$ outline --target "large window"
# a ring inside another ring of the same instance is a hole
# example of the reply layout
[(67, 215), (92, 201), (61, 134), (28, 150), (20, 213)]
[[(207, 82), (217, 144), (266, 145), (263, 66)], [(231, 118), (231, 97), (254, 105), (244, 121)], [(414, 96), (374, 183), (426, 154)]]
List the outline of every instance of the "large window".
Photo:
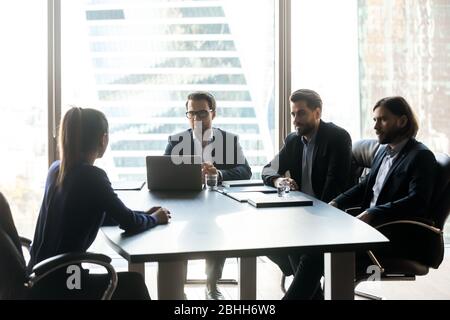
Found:
[(0, 107), (0, 144), (1, 148), (0, 167), (0, 190), (9, 201), (18, 232), (22, 235), (30, 237), (33, 233), (42, 197), (48, 164), (47, 155), (47, 27), (47, 1), (41, 0), (16, 0), (1, 3), (0, 36), (2, 44), (0, 56), (0, 86), (1, 90)]
[[(62, 98), (63, 114), (69, 105), (90, 106), (104, 111), (110, 121), (110, 147), (104, 158), (98, 164), (106, 169), (112, 180), (145, 179), (145, 156), (163, 154), (169, 135), (187, 129), (189, 124), (185, 116), (185, 101), (189, 92), (196, 90), (211, 91), (218, 101), (217, 117), (212, 125), (238, 134), (246, 156), (253, 169), (254, 177), (259, 177), (262, 166), (268, 162), (275, 152), (273, 147), (275, 122), (274, 113), (274, 0), (178, 1), (123, 0), (99, 1), (62, 1)], [(251, 15), (251, 24), (248, 19), (251, 12), (258, 13)]]
[[(444, 0), (412, 1), (403, 0), (391, 1), (378, 1), (368, 0), (358, 2), (360, 60), (361, 112), (362, 132), (363, 136), (373, 136), (373, 125), (371, 119), (371, 109), (376, 100), (382, 97), (392, 95), (400, 95), (405, 97), (409, 102), (417, 115), (419, 122), (418, 140), (423, 141), (432, 151), (450, 153), (450, 128), (449, 124), (450, 104), (450, 37), (449, 33), (450, 7), (449, 2)], [(450, 244), (450, 222), (448, 222), (445, 231), (446, 242)]]
[[(280, 84), (276, 83), (275, 62), (276, 6), (279, 0), (81, 0), (61, 2), (61, 24), (55, 23), (55, 54), (59, 49), (58, 35), (61, 30), (61, 69), (56, 54), (56, 81), (61, 70), (61, 83), (55, 83), (55, 100), (59, 111), (57, 88), (61, 87), (62, 115), (72, 105), (97, 108), (105, 112), (110, 122), (110, 145), (105, 157), (97, 163), (106, 170), (112, 180), (145, 180), (145, 156), (162, 154), (169, 135), (187, 128), (188, 122), (184, 115), (186, 94), (195, 90), (211, 91), (218, 99), (218, 115), (213, 125), (238, 134), (246, 156), (252, 167), (255, 179), (259, 177), (262, 168), (277, 151), (274, 142), (278, 124), (275, 92)], [(450, 127), (448, 123), (450, 108), (450, 34), (447, 29), (450, 18), (450, 6), (447, 0), (291, 0), (291, 69), (282, 72), (291, 71), (291, 89), (308, 88), (316, 90), (324, 99), (323, 118), (347, 129), (354, 140), (373, 137), (371, 110), (376, 100), (389, 95), (403, 95), (412, 105), (420, 121), (419, 139), (436, 152), (450, 153)], [(0, 102), (0, 143), (2, 147), (0, 162), (0, 189), (10, 201), (20, 233), (32, 236), (42, 196), (48, 162), (47, 49), (47, 5), (53, 1), (37, 0), (16, 0), (3, 3), (0, 35), (3, 43), (0, 62), (0, 83), (2, 90)], [(450, 242), (450, 229), (445, 235)]]
[(358, 45), (357, 12), (357, 0), (338, 1), (326, 0), (293, 0), (291, 14), (292, 26), (291, 40), (292, 54), (292, 91), (302, 88), (308, 88), (317, 91), (323, 100), (323, 112), (322, 117), (324, 121), (330, 121), (346, 129), (354, 139), (360, 138), (359, 103)]

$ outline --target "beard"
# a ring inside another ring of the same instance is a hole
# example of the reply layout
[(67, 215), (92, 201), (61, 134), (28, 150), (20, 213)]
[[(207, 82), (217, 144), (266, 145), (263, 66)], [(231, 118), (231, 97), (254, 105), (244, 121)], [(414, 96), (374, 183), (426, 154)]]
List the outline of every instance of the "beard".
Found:
[(297, 126), (295, 127), (296, 131), (296, 135), (299, 136), (304, 136), (309, 134), (314, 131), (315, 128), (314, 124), (308, 123), (300, 126)]
[(382, 144), (388, 144), (392, 143), (399, 138), (402, 134), (403, 129), (399, 128), (400, 129), (394, 128), (391, 129), (386, 131), (381, 131), (377, 132), (378, 140), (379, 143)]

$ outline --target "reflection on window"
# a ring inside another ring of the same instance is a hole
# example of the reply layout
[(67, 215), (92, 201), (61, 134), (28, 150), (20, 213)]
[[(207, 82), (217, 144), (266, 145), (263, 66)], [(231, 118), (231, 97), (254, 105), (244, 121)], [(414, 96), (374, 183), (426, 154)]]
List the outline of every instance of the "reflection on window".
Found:
[(141, 41), (125, 40), (119, 41), (99, 41), (91, 44), (91, 50), (94, 52), (110, 52), (116, 50), (120, 51), (133, 52), (160, 51), (164, 52), (169, 51), (191, 51), (195, 50), (200, 51), (233, 51), (236, 49), (233, 41), (168, 41), (164, 40), (156, 41), (149, 40), (144, 42)]
[(156, 57), (140, 57), (137, 61), (136, 59), (108, 57), (102, 58), (94, 58), (93, 61), (95, 68), (114, 68), (118, 66), (129, 68), (225, 68), (223, 69), (232, 68), (241, 68), (241, 64), (239, 58), (236, 57), (232, 58), (215, 58), (191, 57), (187, 58), (181, 57), (174, 58), (160, 57), (154, 56)]
[[(261, 167), (273, 157), (274, 107), (274, 16), (275, 0), (178, 1), (122, 0), (92, 0), (83, 2), (73, 1), (62, 2), (62, 72), (63, 108), (75, 104), (95, 107), (105, 112), (110, 122), (110, 146), (104, 161), (97, 163), (105, 168), (112, 179), (145, 179), (145, 155), (163, 154), (169, 135), (187, 129), (189, 125), (185, 115), (185, 99), (190, 92), (200, 90), (212, 92), (217, 101), (217, 115), (213, 125), (238, 135), (256, 178), (260, 176)], [(248, 24), (248, 12), (255, 11), (256, 7), (258, 12)]]
[[(137, 90), (133, 91), (129, 90), (98, 90), (98, 96), (100, 100), (109, 101), (113, 101), (131, 99), (143, 101), (142, 99), (149, 101), (153, 99), (167, 99), (183, 101), (191, 91), (161, 91), (156, 87), (150, 87), (149, 90)], [(216, 100), (225, 101), (251, 101), (250, 93), (247, 91), (209, 91), (215, 96)], [(191, 90), (202, 90), (203, 87), (196, 87)]]
[[(411, 105), (418, 117), (420, 128), (417, 138), (435, 152), (450, 153), (450, 128), (449, 124), (450, 104), (450, 58), (449, 33), (450, 7), (448, 1), (433, 0), (427, 1), (387, 0), (349, 0), (345, 1), (323, 0), (294, 0), (292, 4), (292, 85), (294, 90), (302, 87), (316, 90), (324, 99), (323, 116), (324, 121), (332, 121), (348, 130), (354, 141), (363, 138), (375, 138), (373, 129), (372, 108), (377, 101), (385, 96), (399, 95), (404, 96)], [(450, 242), (450, 225), (447, 223), (446, 242)], [(319, 15), (323, 23), (318, 24), (314, 21)]]
[[(175, 3), (173, 8), (157, 8), (150, 6), (144, 4), (141, 6), (127, 8), (127, 15), (137, 20), (144, 19), (178, 18), (203, 18), (224, 17), (224, 12), (222, 7), (178, 7)], [(88, 10), (86, 13), (86, 20), (107, 20), (124, 19), (124, 10)]]
[[(358, 12), (359, 18), (360, 54), (361, 109), (363, 117), (363, 136), (373, 136), (372, 108), (376, 101), (383, 97), (393, 95), (400, 95), (406, 98), (418, 117), (419, 125), (418, 139), (427, 145), (432, 151), (450, 154), (450, 127), (449, 123), (450, 105), (450, 38), (449, 33), (450, 7), (448, 1), (378, 1), (370, 0), (368, 1), (359, 1)], [(446, 227), (445, 234), (446, 242), (450, 244), (450, 221)]]
[(86, 19), (89, 20), (107, 20), (120, 19), (124, 19), (124, 15), (123, 10), (99, 10), (95, 11), (87, 11), (86, 14)]
[(450, 112), (450, 60), (449, 31), (450, 7), (448, 1), (360, 1), (359, 8), (360, 32), (361, 104), (363, 115), (363, 132), (365, 136), (373, 136), (371, 110), (377, 100), (385, 96), (398, 95), (404, 96), (411, 105), (418, 117), (419, 127), (418, 139), (425, 143), (432, 151), (450, 153), (450, 128), (448, 119)]
[(193, 74), (189, 75), (173, 74), (168, 75), (164, 74), (129, 74), (127, 75), (100, 75), (96, 77), (96, 82), (99, 84), (146, 84), (146, 83), (155, 85), (166, 84), (208, 84), (212, 83), (219, 84), (241, 84), (245, 85), (245, 76), (241, 74), (234, 75), (234, 74), (223, 75), (219, 74), (215, 75), (197, 75)]
[(142, 36), (160, 35), (185, 34), (230, 34), (229, 26), (226, 24), (173, 24), (169, 25), (165, 24), (155, 24), (153, 25), (140, 25), (118, 26), (92, 26), (90, 29), (90, 36), (116, 36), (123, 35), (125, 36), (130, 34)]

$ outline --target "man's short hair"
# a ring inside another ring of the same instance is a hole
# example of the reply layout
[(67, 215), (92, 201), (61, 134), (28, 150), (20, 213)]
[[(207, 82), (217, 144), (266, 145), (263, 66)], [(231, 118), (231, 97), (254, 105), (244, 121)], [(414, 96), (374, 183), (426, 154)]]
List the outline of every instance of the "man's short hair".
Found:
[(207, 92), (202, 91), (198, 91), (196, 92), (190, 93), (187, 98), (186, 105), (186, 109), (188, 106), (188, 101), (190, 100), (194, 100), (198, 101), (201, 100), (205, 100), (208, 102), (209, 108), (212, 111), (216, 111), (216, 101), (213, 95)]
[(403, 115), (407, 117), (408, 122), (402, 133), (409, 138), (416, 136), (419, 128), (417, 120), (414, 113), (412, 109), (408, 103), (403, 97), (399, 96), (394, 96), (392, 97), (386, 97), (378, 101), (373, 108), (373, 111), (379, 107), (382, 106), (388, 109), (390, 112), (399, 117)]
[(322, 100), (319, 94), (316, 92), (312, 90), (308, 89), (299, 89), (291, 94), (290, 99), (291, 102), (295, 103), (299, 101), (305, 101), (309, 109), (314, 110), (318, 108), (322, 109)]

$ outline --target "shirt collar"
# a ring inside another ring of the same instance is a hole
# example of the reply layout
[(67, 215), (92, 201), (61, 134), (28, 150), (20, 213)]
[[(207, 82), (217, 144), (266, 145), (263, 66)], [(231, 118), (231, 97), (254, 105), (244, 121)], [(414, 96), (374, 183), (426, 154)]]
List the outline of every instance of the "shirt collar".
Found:
[(400, 153), (401, 151), (405, 146), (409, 140), (408, 138), (405, 138), (398, 143), (396, 144), (391, 147), (390, 145), (387, 145), (386, 150), (387, 148), (387, 154), (392, 157), (393, 157)]
[(301, 136), (301, 140), (304, 145), (306, 146), (312, 143), (314, 143), (317, 135), (318, 130), (316, 130), (315, 133), (314, 133), (309, 141), (303, 136)]

